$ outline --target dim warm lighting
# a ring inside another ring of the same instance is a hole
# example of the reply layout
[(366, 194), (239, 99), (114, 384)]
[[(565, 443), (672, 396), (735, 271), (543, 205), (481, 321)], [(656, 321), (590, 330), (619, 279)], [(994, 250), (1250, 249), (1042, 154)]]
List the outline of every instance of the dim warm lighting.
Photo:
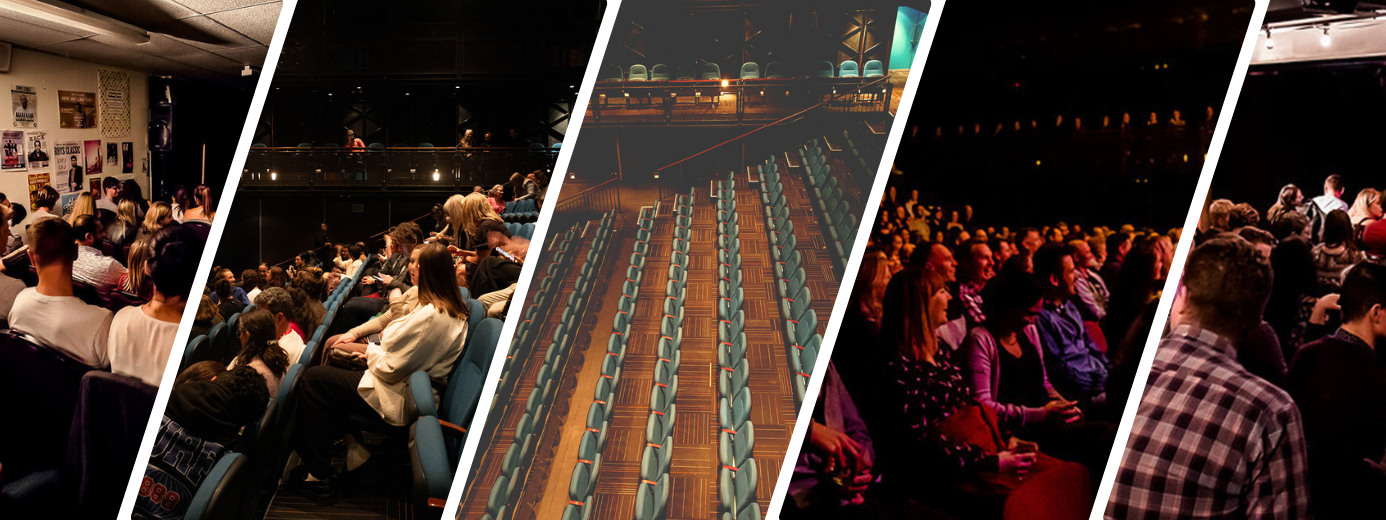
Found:
[(695, 91), (695, 96), (697, 97), (701, 97), (701, 92), (699, 91)]
[(275, 172), (271, 172), (271, 180), (273, 181), (277, 180), (277, 173)]
[(1036, 160), (1035, 163), (1036, 166), (1040, 166), (1041, 165), (1041, 161), (1040, 160)]
[(1320, 39), (1320, 45), (1323, 47), (1330, 47), (1332, 44), (1332, 39), (1330, 35), (1327, 27), (1323, 28), (1323, 33)]
[(569, 174), (569, 178), (571, 179), (575, 179), (575, 172), (570, 172)]
[(407, 92), (403, 94), (406, 96), (410, 96), (410, 93)]
[(435, 181), (439, 181), (440, 179), (440, 174), (439, 170), (435, 169), (433, 173), (433, 180)]
[(729, 85), (729, 81), (727, 80), (722, 80), (721, 82), (721, 86), (723, 87), (727, 87)]
[(327, 93), (328, 98), (329, 97), (331, 97), (334, 95), (331, 93)]
[(657, 179), (659, 178), (659, 173), (657, 170), (653, 175), (654, 178)]
[(624, 97), (628, 98), (629, 97), (629, 93), (627, 92), (623, 92), (624, 96)]
[(1182, 158), (1184, 163), (1187, 163), (1189, 159), (1188, 156), (1188, 154), (1183, 154), (1183, 156)]

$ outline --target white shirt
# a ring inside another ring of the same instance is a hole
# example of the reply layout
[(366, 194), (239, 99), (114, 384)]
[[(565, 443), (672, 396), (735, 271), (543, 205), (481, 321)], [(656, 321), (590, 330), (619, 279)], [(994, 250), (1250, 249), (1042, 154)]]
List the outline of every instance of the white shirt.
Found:
[(94, 286), (102, 293), (109, 292), (118, 285), (121, 276), (127, 274), (127, 269), (114, 258), (104, 256), (99, 249), (89, 246), (79, 245), (79, 255), (73, 265), (73, 279)]
[(50, 296), (41, 294), (34, 288), (26, 288), (17, 296), (9, 314), (9, 321), (12, 329), (30, 335), (40, 343), (66, 352), (91, 367), (103, 367), (109, 364), (107, 340), (112, 324), (112, 313), (104, 308), (88, 305), (74, 296)]
[(287, 353), (290, 364), (297, 363), (301, 355), (305, 348), (305, 341), (297, 334), (291, 330), (279, 339), (279, 344)]
[(254, 303), (255, 299), (261, 291), (257, 286), (247, 293), (247, 299), (253, 303)]
[(1314, 198), (1313, 201), (1325, 214), (1335, 210), (1349, 211), (1349, 205), (1333, 195), (1325, 194)]
[(142, 306), (130, 306), (120, 310), (115, 316), (110, 326), (109, 341), (111, 372), (137, 378), (156, 387), (160, 384), (172, 350), (179, 323), (158, 320), (144, 312)]

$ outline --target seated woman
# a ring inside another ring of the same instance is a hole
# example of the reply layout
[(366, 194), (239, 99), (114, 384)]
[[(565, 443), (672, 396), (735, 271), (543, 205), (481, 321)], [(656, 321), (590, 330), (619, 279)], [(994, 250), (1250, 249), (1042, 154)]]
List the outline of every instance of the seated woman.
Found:
[(200, 185), (194, 191), (193, 198), (197, 206), (185, 210), (183, 216), (185, 221), (200, 221), (211, 222), (214, 220), (216, 212), (216, 200), (212, 193), (211, 188), (204, 185)]
[[(303, 470), (296, 470), (295, 477), (303, 475), (301, 480), (290, 478), (291, 486), (321, 505), (336, 502), (338, 473), (332, 463), (334, 443), (355, 428), (346, 418), (354, 415), (369, 417), (381, 427), (404, 426), (409, 422), (404, 411), (408, 393), (408, 378), (414, 371), (424, 371), (431, 377), (446, 377), (459, 357), (467, 330), (468, 311), (453, 281), (451, 257), (442, 245), (428, 244), (411, 253), (409, 272), (416, 282), (409, 298), (397, 294), (401, 301), (392, 309), (389, 321), (380, 325), (380, 342), (368, 345), (364, 353), (359, 354), (366, 362), (366, 371), (356, 371), (330, 366), (315, 366), (304, 372), (301, 383), (300, 411), (292, 445), (303, 461)], [(349, 441), (348, 459), (364, 462), (370, 456), (363, 446)]]
[(140, 306), (128, 306), (116, 313), (110, 325), (107, 347), (112, 372), (136, 377), (151, 385), (158, 386), (162, 379), (198, 268), (197, 263), (202, 255), (205, 243), (200, 235), (180, 225), (175, 225), (163, 229), (151, 237), (152, 253), (143, 270), (146, 277), (152, 281), (153, 288), (150, 301)]
[(364, 244), (360, 242), (347, 246), (337, 245), (338, 255), (334, 259), (335, 266), (341, 269), (344, 275), (350, 277), (364, 264), (366, 257)]
[(115, 244), (122, 245), (133, 243), (140, 229), (139, 206), (132, 200), (123, 200), (118, 204), (117, 219), (106, 231), (106, 237)]
[[(1005, 421), (997, 421), (993, 410), (974, 399), (965, 382), (964, 374), (952, 359), (957, 353), (940, 345), (936, 331), (947, 322), (948, 292), (943, 277), (920, 268), (911, 268), (894, 275), (885, 293), (883, 323), (894, 324), (882, 330), (882, 344), (899, 349), (885, 367), (887, 385), (880, 401), (884, 407), (873, 417), (888, 449), (879, 451), (893, 455), (877, 459), (883, 475), (922, 501), (972, 517), (985, 510), (997, 518), (1086, 518), (1091, 501), (1087, 470), (1041, 453), (1037, 445), (1012, 436), (1013, 427)], [(1043, 505), (1038, 510), (1021, 505)]]
[(982, 293), (985, 322), (971, 330), (960, 351), (964, 361), (963, 373), (973, 397), (997, 416), (1001, 425), (1037, 442), (1059, 458), (1082, 463), (1097, 475), (1101, 474), (1115, 434), (1113, 424), (1097, 421), (1085, 421), (1077, 402), (1065, 399), (1049, 382), (1043, 360), (1043, 346), (1034, 323), (1036, 317), (1042, 310), (1043, 284), (1031, 273), (1008, 272), (991, 279)]
[(277, 395), (280, 384), (291, 363), (285, 350), (279, 345), (276, 324), (274, 318), (266, 309), (257, 309), (242, 314), (239, 320), (241, 349), (227, 368), (232, 369), (238, 366), (248, 366), (254, 369), (264, 377), (268, 391), (271, 396)]
[(170, 206), (166, 203), (161, 202), (157, 202), (151, 205), (144, 218), (143, 223), (137, 235), (137, 240), (146, 238), (156, 233), (161, 229), (175, 223)]
[(488, 202), (495, 213), (503, 213), (505, 208), (504, 193), (504, 185), (496, 184), (487, 193)]

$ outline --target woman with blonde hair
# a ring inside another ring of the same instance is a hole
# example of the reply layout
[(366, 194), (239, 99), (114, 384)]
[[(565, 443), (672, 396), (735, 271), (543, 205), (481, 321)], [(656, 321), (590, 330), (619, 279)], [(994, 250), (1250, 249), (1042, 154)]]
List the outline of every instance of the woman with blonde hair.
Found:
[(508, 239), (510, 235), (503, 219), (492, 209), (486, 195), (473, 193), (465, 196), (455, 194), (445, 202), (444, 207), (452, 231), (450, 251), (464, 262), (474, 264), (491, 254), (491, 233), (498, 233)]
[(1352, 224), (1355, 229), (1364, 227), (1380, 219), (1383, 215), (1383, 208), (1381, 198), (1381, 192), (1373, 188), (1365, 188), (1359, 192), (1353, 204), (1348, 212)]
[(200, 221), (211, 222), (214, 220), (216, 212), (216, 202), (209, 186), (201, 185), (194, 190), (193, 199), (199, 206), (188, 209), (184, 212), (184, 221)]
[(128, 199), (122, 199), (118, 205), (117, 219), (106, 232), (107, 238), (118, 245), (130, 244), (134, 241), (140, 230), (139, 207), (135, 201)]
[(160, 201), (152, 204), (151, 205), (145, 216), (144, 221), (138, 234), (139, 238), (147, 237), (157, 232), (167, 226), (174, 221), (171, 208), (168, 203)]
[(525, 193), (524, 185), (527, 177), (519, 172), (514, 172), (509, 179), (508, 183), (511, 190), (511, 199), (516, 200)]
[(78, 217), (84, 215), (95, 215), (95, 200), (89, 192), (83, 192), (77, 198), (65, 219), (71, 226)]
[(151, 297), (153, 286), (148, 283), (144, 268), (152, 252), (150, 241), (146, 238), (136, 240), (130, 245), (127, 261), (128, 268), (126, 274), (119, 279), (118, 284), (122, 291), (139, 296), (140, 298), (147, 299)]

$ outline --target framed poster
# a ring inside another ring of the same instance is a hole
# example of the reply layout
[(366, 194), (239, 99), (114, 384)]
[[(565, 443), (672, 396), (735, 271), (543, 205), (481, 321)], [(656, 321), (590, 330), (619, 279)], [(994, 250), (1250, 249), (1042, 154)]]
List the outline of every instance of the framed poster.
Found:
[(119, 165), (119, 153), (118, 148), (119, 144), (115, 142), (108, 142), (106, 145), (106, 167), (110, 172), (114, 173)]
[(82, 141), (63, 141), (54, 144), (55, 168), (55, 188), (61, 193), (68, 193), (81, 190), (83, 186), (84, 168)]
[(59, 90), (60, 127), (66, 129), (87, 129), (98, 128), (99, 113), (96, 104), (96, 94), (91, 92), (80, 92)]
[(27, 158), (24, 134), (23, 130), (7, 130), (0, 133), (0, 145), (2, 145), (2, 151), (0, 151), (0, 169), (7, 170), (22, 170), (26, 169), (26, 162)]
[(133, 173), (134, 169), (133, 142), (123, 142), (121, 145), (121, 155), (123, 164), (121, 172), (126, 174)]
[[(103, 172), (103, 164), (101, 146), (101, 140), (87, 140), (83, 143), (85, 157), (86, 169), (87, 176), (100, 176)], [(80, 185), (78, 189), (73, 191), (80, 191)]]
[(30, 211), (38, 209), (34, 196), (35, 192), (41, 188), (50, 184), (50, 175), (47, 171), (42, 173), (32, 173), (28, 175), (28, 181), (30, 197)]
[(25, 133), (28, 146), (28, 154), (27, 158), (30, 170), (47, 169), (49, 166), (50, 158), (48, 150), (49, 142), (45, 131), (29, 131)]
[(33, 128), (37, 127), (37, 113), (38, 103), (36, 90), (34, 87), (20, 86), (15, 85), (12, 89), (12, 100), (14, 120), (14, 127)]

